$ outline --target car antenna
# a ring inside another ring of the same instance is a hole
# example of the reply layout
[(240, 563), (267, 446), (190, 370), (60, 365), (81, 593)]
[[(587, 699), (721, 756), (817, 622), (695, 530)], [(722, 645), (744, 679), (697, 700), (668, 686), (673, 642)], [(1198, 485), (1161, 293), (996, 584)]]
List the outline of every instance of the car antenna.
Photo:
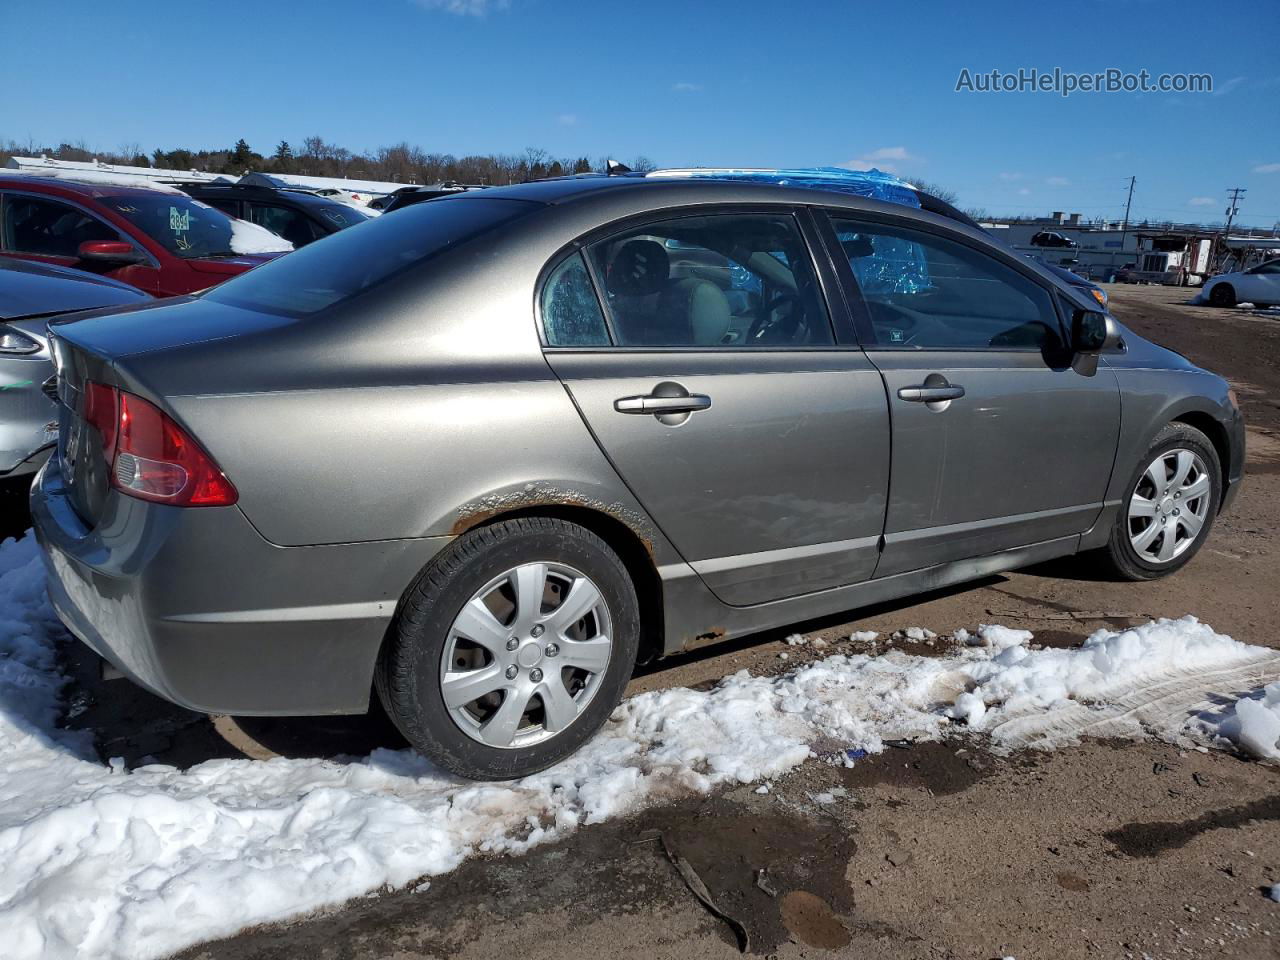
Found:
[(625, 174), (633, 172), (630, 168), (618, 161), (609, 158), (606, 162), (606, 176), (613, 176)]

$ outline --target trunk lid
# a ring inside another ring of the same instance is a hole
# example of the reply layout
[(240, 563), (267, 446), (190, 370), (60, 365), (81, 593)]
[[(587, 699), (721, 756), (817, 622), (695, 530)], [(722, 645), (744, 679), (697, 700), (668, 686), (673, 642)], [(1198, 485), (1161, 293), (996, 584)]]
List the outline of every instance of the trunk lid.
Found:
[(86, 526), (95, 527), (102, 518), (110, 493), (109, 470), (100, 433), (83, 418), (86, 384), (90, 381), (118, 387), (170, 411), (164, 394), (183, 392), (179, 387), (195, 383), (187, 347), (214, 341), (225, 342), (293, 323), (290, 319), (188, 297), (152, 302), (125, 312), (106, 310), (55, 320), (48, 325), (50, 348), (56, 371), (56, 399), (59, 410), (59, 434), (57, 451), (71, 504)]

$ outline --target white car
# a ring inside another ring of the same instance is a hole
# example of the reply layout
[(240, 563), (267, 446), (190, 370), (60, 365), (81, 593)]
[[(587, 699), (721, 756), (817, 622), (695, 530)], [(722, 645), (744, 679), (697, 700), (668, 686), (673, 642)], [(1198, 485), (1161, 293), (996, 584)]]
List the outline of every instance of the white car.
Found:
[(1280, 305), (1280, 259), (1272, 259), (1244, 271), (1228, 273), (1213, 277), (1204, 284), (1203, 299), (1213, 306), (1229, 307), (1239, 303), (1252, 303), (1256, 305)]

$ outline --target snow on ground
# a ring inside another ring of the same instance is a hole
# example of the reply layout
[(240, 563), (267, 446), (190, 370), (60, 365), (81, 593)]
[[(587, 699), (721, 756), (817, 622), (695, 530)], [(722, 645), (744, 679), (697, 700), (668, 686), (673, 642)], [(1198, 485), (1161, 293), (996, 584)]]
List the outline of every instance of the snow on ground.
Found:
[(146, 960), (259, 923), (279, 920), (452, 869), (469, 856), (486, 851), (515, 853), (588, 824), (687, 792), (704, 792), (725, 784), (772, 780), (812, 756), (814, 742), (876, 752), (887, 738), (933, 738), (970, 728), (1001, 749), (1055, 746), (1088, 734), (1144, 736), (1150, 731), (1174, 740), (1232, 744), (1261, 757), (1277, 749), (1280, 684), (1231, 704), (1210, 702), (1209, 693), (1252, 690), (1280, 678), (1280, 654), (1217, 634), (1192, 618), (1158, 621), (1120, 632), (1098, 631), (1078, 650), (1028, 650), (1031, 633), (985, 626), (946, 657), (839, 655), (816, 661), (782, 677), (729, 676), (708, 693), (674, 688), (628, 699), (592, 743), (553, 770), (507, 784), (473, 784), (447, 777), (410, 751), (381, 750), (353, 760), (214, 760), (183, 770), (157, 764), (133, 769), (97, 760), (86, 737), (57, 729), (61, 686), (52, 643), (62, 635), (44, 598), (44, 575), (31, 537), (0, 545), (0, 864), (0, 923), (9, 960), (82, 956)]
[(230, 242), (231, 249), (236, 253), (245, 254), (288, 252), (294, 249), (293, 244), (262, 226), (251, 222), (232, 217), (230, 218), (232, 231)]

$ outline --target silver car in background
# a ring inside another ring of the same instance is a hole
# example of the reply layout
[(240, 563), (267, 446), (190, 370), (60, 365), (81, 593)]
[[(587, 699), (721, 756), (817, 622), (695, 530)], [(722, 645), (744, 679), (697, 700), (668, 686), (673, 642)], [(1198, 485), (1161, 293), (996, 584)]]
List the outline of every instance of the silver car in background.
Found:
[(1124, 329), (1085, 294), (959, 221), (915, 207), (828, 190), (711, 178), (618, 176), (553, 180), (432, 200), (315, 244), (196, 296), (54, 327), (62, 413), (58, 448), (34, 486), (31, 503), (56, 609), (70, 630), (137, 682), (192, 710), (239, 714), (363, 713), (375, 690), (408, 741), (443, 767), (468, 777), (513, 778), (553, 764), (589, 739), (614, 709), (637, 661), (1087, 550), (1121, 578), (1159, 578), (1189, 562), (1242, 482), (1244, 425), (1226, 381)]
[(57, 407), (44, 389), (54, 372), (45, 330), (50, 316), (107, 306), (133, 304), (151, 299), (147, 294), (126, 284), (86, 272), (53, 265), (0, 257), (0, 479), (32, 475), (52, 450), (57, 434)]

